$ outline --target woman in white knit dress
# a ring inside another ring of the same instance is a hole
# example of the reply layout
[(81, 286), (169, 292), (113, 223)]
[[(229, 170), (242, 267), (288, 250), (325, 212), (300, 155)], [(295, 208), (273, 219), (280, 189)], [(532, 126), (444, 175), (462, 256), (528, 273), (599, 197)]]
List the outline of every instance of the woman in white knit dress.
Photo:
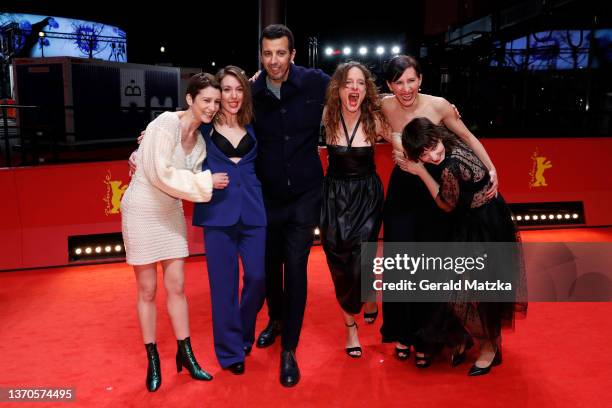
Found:
[(137, 156), (137, 169), (121, 202), (122, 229), (128, 264), (133, 265), (138, 285), (138, 296), (137, 309), (148, 359), (148, 366), (146, 384), (149, 391), (156, 391), (162, 383), (159, 357), (156, 346), (156, 314), (157, 262), (161, 262), (164, 275), (164, 284), (167, 294), (167, 307), (178, 343), (176, 358), (177, 372), (185, 367), (195, 380), (211, 380), (212, 376), (200, 368), (190, 346), (188, 308), (184, 292), (184, 259), (188, 254), (185, 222), (181, 199), (197, 202), (205, 202), (211, 200), (213, 187), (219, 189), (227, 187), (228, 179), (225, 173), (212, 174), (208, 171), (200, 171), (206, 154), (206, 149), (198, 128), (204, 122), (209, 124), (219, 109), (221, 96), (219, 83), (211, 74), (201, 73), (193, 76), (188, 83), (186, 98), (189, 109), (178, 112), (165, 112), (149, 124)]

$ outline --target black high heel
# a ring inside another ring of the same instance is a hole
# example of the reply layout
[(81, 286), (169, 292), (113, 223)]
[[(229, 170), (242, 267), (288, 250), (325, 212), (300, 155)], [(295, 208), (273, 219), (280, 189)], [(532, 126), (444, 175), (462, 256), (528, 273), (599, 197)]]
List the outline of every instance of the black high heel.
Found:
[(155, 392), (161, 385), (162, 380), (159, 355), (157, 350), (156, 343), (149, 343), (144, 345), (147, 353), (148, 364), (146, 382), (146, 386), (149, 392)]
[(209, 381), (213, 379), (212, 375), (203, 370), (199, 365), (192, 350), (190, 342), (190, 337), (188, 337), (183, 340), (177, 340), (178, 350), (177, 348), (176, 360), (177, 372), (180, 373), (183, 367), (188, 370), (192, 378), (203, 381)]
[(451, 367), (455, 367), (465, 362), (467, 357), (467, 352), (472, 348), (474, 344), (473, 340), (470, 336), (466, 336), (464, 343), (464, 349), (462, 352), (454, 351), (451, 356)]
[(379, 313), (378, 306), (377, 307), (376, 311), (371, 313), (366, 313), (364, 310), (363, 316), (365, 323), (369, 324), (373, 324), (376, 320)]
[(395, 348), (395, 355), (400, 361), (404, 361), (408, 359), (410, 356), (410, 347), (405, 348), (401, 348), (396, 345)]
[[(418, 368), (426, 368), (430, 366), (432, 361), (432, 355), (429, 355), (425, 353), (415, 351), (415, 366)], [(422, 356), (418, 356), (417, 354), (422, 354)]]
[(474, 364), (470, 369), (467, 376), (475, 376), (484, 375), (488, 374), (493, 366), (499, 366), (502, 362), (502, 354), (501, 347), (497, 347), (496, 350), (495, 355), (490, 365), (484, 368), (478, 367)]
[[(347, 355), (352, 358), (360, 358), (362, 355), (362, 349), (359, 345), (355, 347), (349, 347), (345, 348)], [(353, 324), (349, 325), (345, 323), (345, 326), (349, 328), (352, 327), (356, 327), (357, 330), (358, 328), (357, 324), (354, 320)], [(359, 354), (351, 354), (351, 353), (359, 352)]]

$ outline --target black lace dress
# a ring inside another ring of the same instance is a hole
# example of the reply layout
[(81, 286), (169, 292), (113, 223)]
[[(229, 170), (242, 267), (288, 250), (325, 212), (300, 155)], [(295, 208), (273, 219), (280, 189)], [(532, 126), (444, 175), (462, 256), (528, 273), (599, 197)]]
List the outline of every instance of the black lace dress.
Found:
[(376, 172), (374, 157), (374, 146), (352, 147), (352, 137), (349, 141), (347, 134), (348, 146), (328, 145), (329, 166), (324, 180), (323, 201), (320, 220), (321, 240), (334, 285), (336, 297), (343, 310), (351, 314), (359, 313), (363, 304), (362, 299), (375, 300), (371, 283), (372, 277), (368, 275), (362, 282), (361, 275), (362, 264), (365, 268), (372, 265), (375, 251), (362, 258), (361, 242), (377, 242), (382, 222), (382, 210), (384, 195), (382, 183)]
[[(490, 186), (490, 177), (486, 167), (469, 147), (459, 141), (456, 146), (447, 149), (445, 160), (440, 165), (439, 182), (440, 186), (439, 197), (453, 209), (450, 213), (446, 241), (451, 242), (518, 242), (519, 236), (509, 208), (500, 194), (492, 199), (486, 199), (486, 193)], [(510, 251), (503, 255), (505, 262), (511, 262), (516, 265), (515, 293), (519, 302), (460, 302), (456, 301), (449, 305), (455, 316), (438, 316), (438, 318), (451, 323), (453, 327), (440, 328), (440, 321), (432, 321), (429, 327), (435, 329), (423, 336), (432, 340), (443, 341), (439, 337), (444, 334), (447, 343), (461, 343), (461, 333), (456, 330), (455, 321), (458, 316), (459, 323), (469, 331), (472, 336), (482, 339), (487, 339), (494, 342), (499, 339), (502, 327), (512, 327), (517, 312), (524, 316), (528, 305), (522, 301), (526, 298), (526, 283), (523, 262), (520, 251)]]

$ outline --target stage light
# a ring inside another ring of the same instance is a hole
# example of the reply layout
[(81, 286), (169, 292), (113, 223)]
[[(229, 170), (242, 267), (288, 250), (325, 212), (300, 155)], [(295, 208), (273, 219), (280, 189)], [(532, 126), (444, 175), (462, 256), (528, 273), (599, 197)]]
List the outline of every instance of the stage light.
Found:
[(392, 53), (395, 54), (399, 54), (400, 52), (400, 47), (398, 46), (393, 46), (391, 50)]
[(346, 55), (350, 55), (352, 53), (352, 49), (349, 47), (344, 47), (343, 50), (343, 54)]
[(41, 38), (46, 36), (45, 32), (41, 31), (37, 34), (41, 37)]
[(99, 246), (95, 248), (95, 252), (99, 254), (100, 253), (102, 252), (102, 248)]
[(327, 56), (331, 56), (332, 55), (334, 50), (333, 49), (332, 47), (326, 47), (324, 52), (325, 52), (326, 57)]
[(319, 228), (315, 228), (314, 233), (316, 235), (320, 235), (320, 230)]
[(112, 249), (112, 247), (108, 245), (105, 247), (105, 252), (108, 253), (110, 253)]
[(376, 49), (376, 54), (378, 55), (382, 55), (386, 52), (385, 51), (384, 47), (380, 46), (379, 45)]
[(160, 47), (160, 52), (163, 53), (165, 53), (165, 47), (163, 46)]
[(510, 209), (516, 220), (519, 225), (530, 228), (539, 225), (548, 225), (579, 224), (584, 223), (584, 212), (582, 202), (539, 202), (537, 203), (513, 203), (509, 204)]
[(215, 67), (216, 65), (215, 61), (212, 61), (211, 64), (212, 67)]
[(118, 252), (122, 251), (121, 250), (121, 246), (120, 245), (116, 245), (115, 247), (115, 251)]
[(515, 217), (513, 216), (511, 216), (511, 220), (514, 221), (515, 219)]
[(86, 255), (87, 254), (91, 254), (92, 253), (92, 249), (91, 247), (87, 247), (85, 250)]
[(362, 46), (362, 47), (359, 48), (359, 54), (362, 55), (366, 55), (368, 51), (368, 49), (367, 48)]
[(76, 255), (80, 255), (82, 253), (82, 249), (80, 248), (76, 248), (75, 253)]

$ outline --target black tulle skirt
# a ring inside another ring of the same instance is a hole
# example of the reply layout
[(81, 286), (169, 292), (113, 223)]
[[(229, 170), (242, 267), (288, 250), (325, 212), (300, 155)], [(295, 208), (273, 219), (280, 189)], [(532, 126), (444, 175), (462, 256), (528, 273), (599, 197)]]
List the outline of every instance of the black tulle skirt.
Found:
[[(515, 298), (516, 302), (454, 302), (452, 306), (454, 314), (474, 337), (495, 341), (500, 337), (502, 327), (507, 328), (514, 327), (515, 316), (524, 317), (527, 310), (527, 292), (525, 270), (520, 244), (514, 248), (505, 249), (496, 257), (507, 265), (512, 265)], [(495, 198), (480, 207), (471, 209), (458, 209), (454, 211), (451, 218), (448, 241), (459, 242), (520, 242), (518, 231), (511, 217), (511, 212), (500, 193)], [(452, 334), (448, 337), (453, 339)]]
[(321, 239), (334, 285), (336, 297), (343, 310), (352, 314), (359, 313), (363, 304), (362, 299), (375, 300), (371, 282), (373, 276), (366, 276), (362, 281), (361, 266), (371, 265), (376, 251), (370, 251), (362, 258), (361, 242), (376, 242), (381, 228), (384, 193), (381, 181), (375, 171), (363, 176), (342, 178), (327, 175), (324, 181), (323, 203), (321, 212), (320, 227)]

